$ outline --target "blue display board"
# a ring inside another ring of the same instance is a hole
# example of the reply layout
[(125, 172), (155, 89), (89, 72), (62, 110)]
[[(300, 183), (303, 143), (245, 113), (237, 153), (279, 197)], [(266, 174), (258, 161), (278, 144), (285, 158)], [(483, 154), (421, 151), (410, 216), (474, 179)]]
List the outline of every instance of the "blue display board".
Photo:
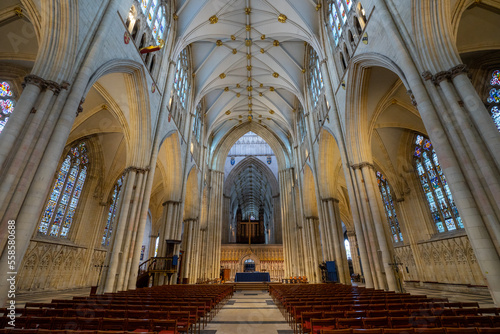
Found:
[(326, 261), (327, 275), (329, 283), (330, 282), (338, 282), (338, 275), (335, 261)]

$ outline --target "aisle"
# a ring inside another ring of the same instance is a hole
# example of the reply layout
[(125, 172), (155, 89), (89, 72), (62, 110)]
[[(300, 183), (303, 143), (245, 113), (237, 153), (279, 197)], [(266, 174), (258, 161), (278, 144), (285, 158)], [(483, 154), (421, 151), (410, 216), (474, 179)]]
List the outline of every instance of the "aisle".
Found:
[(287, 334), (293, 332), (274, 303), (268, 292), (260, 291), (237, 291), (212, 321), (208, 325), (202, 333), (211, 334), (251, 334), (255, 333), (264, 334)]

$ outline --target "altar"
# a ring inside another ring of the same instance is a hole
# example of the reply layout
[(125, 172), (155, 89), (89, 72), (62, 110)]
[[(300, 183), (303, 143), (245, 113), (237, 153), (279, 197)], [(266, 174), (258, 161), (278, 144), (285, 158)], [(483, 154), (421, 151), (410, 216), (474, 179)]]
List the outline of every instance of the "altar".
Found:
[(235, 282), (270, 282), (270, 274), (267, 272), (239, 272), (235, 274)]

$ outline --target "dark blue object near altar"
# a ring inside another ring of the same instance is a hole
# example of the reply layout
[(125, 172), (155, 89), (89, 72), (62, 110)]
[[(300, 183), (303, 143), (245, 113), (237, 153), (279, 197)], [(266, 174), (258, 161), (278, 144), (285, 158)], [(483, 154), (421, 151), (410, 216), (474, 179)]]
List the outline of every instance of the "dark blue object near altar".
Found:
[(251, 273), (247, 272), (239, 272), (241, 273), (236, 273), (235, 278), (235, 282), (270, 282), (270, 274), (266, 272), (255, 272)]

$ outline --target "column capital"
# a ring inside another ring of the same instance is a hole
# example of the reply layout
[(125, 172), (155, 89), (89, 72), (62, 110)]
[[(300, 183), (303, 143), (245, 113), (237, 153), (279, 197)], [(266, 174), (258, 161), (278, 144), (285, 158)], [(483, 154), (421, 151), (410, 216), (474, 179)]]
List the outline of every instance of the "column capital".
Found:
[(356, 235), (355, 231), (346, 231), (346, 235), (349, 237), (354, 237), (355, 239)]
[(163, 204), (162, 202), (162, 206), (165, 206), (169, 204), (178, 204), (182, 203), (181, 201), (169, 200), (167, 202), (166, 200)]
[(59, 95), (59, 94), (62, 89), (61, 84), (60, 86), (57, 82), (49, 80), (45, 80), (43, 84), (43, 86), (47, 89), (51, 90), (56, 96)]
[(127, 173), (131, 171), (135, 171), (134, 172), (143, 174), (150, 170), (149, 167), (143, 168), (141, 168), (133, 166), (128, 166), (124, 171), (124, 173)]
[(25, 76), (24, 81), (22, 84), (23, 89), (27, 84), (32, 84), (37, 86), (40, 88), (42, 88), (44, 83), (44, 79), (38, 76), (32, 74), (28, 74), (30, 75)]
[(369, 162), (362, 162), (358, 164), (352, 164), (351, 167), (353, 169), (361, 169), (365, 167), (368, 167), (372, 169), (375, 169), (373, 164)]
[(459, 64), (447, 70), (443, 71), (441, 71), (433, 75), (430, 71), (424, 71), (422, 74), (423, 79), (426, 81), (431, 80), (434, 85), (439, 85), (442, 81), (449, 80), (450, 80), (463, 73), (468, 73), (468, 70), (467, 65), (463, 64)]
[(327, 202), (331, 201), (334, 202), (338, 203), (341, 201), (338, 199), (333, 197), (329, 197), (327, 198), (323, 198), (322, 201)]

